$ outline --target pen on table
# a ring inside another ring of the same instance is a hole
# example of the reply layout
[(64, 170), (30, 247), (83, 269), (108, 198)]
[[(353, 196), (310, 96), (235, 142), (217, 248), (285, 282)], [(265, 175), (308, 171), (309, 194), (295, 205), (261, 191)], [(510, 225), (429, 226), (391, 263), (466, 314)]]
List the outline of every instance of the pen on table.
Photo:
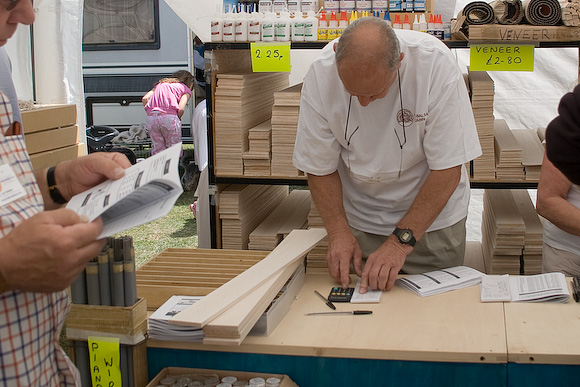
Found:
[(326, 304), (328, 306), (332, 309), (335, 310), (336, 308), (334, 304), (329, 300), (321, 294), (318, 291), (314, 290), (315, 294), (319, 296)]
[(353, 311), (346, 311), (326, 312), (317, 312), (309, 313), (305, 314), (308, 316), (313, 315), (335, 315), (339, 314), (360, 315), (365, 315), (374, 313), (370, 310), (355, 310)]

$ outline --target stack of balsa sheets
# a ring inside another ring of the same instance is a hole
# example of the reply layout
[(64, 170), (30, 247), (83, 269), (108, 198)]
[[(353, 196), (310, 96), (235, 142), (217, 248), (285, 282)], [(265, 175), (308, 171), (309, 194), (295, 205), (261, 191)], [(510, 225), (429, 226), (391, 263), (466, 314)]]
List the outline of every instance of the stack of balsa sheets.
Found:
[(251, 250), (259, 250), (272, 251), (281, 241), (281, 240), (293, 230), (306, 228), (308, 216), (311, 206), (311, 196), (309, 190), (300, 190), (296, 189), (283, 199), (280, 203), (249, 235), (249, 243), (248, 248)]
[(532, 129), (514, 129), (512, 133), (522, 148), (522, 163), (524, 170), (525, 180), (535, 181), (539, 181), (544, 152), (544, 149), (537, 131)]
[(495, 180), (494, 127), (493, 105), (495, 90), (493, 81), (486, 71), (472, 71), (468, 70), (468, 78), (471, 102), (479, 139), (482, 150), (482, 155), (473, 161), (473, 178), (477, 180)]
[(515, 189), (510, 190), (525, 225), (524, 245), (522, 255), (523, 273), (527, 275), (541, 274), (542, 270), (543, 227), (534, 205), (527, 190)]
[(287, 185), (265, 185), (243, 184), (233, 184), (224, 187), (218, 194), (218, 211), (222, 226), (222, 248), (229, 249), (248, 249), (249, 235), (281, 202), (284, 198), (288, 196), (289, 188)]
[(326, 236), (326, 230), (319, 228), (305, 230), (294, 230), (267, 256), (259, 262), (173, 317), (169, 323), (196, 328), (203, 328), (205, 344), (239, 345), (244, 339), (282, 287), (303, 263), (303, 256)]
[[(306, 271), (309, 273), (314, 273), (318, 272), (323, 273), (328, 273), (328, 266), (326, 260), (326, 256), (328, 248), (328, 240), (324, 239), (308, 253), (306, 260)], [(323, 228), (324, 224), (320, 215), (313, 201), (312, 200), (310, 212), (308, 216), (308, 227), (312, 228), (316, 227)]]
[(272, 108), (272, 151), (271, 176), (290, 177), (303, 176), (302, 172), (296, 169), (293, 165), (292, 160), (299, 116), (301, 92), (302, 84), (298, 84), (281, 91), (274, 93), (274, 102)]
[(261, 123), (249, 130), (248, 137), (249, 150), (242, 154), (244, 171), (244, 175), (249, 176), (269, 176), (271, 172), (271, 134), (272, 130), (271, 121), (269, 120)]
[(515, 199), (510, 190), (494, 189), (486, 189), (484, 193), (482, 220), (482, 245), (486, 274), (511, 274), (518, 275), (523, 273), (521, 260), (525, 242), (526, 225)]
[(173, 295), (198, 296), (205, 296), (254, 265), (268, 255), (268, 251), (192, 249), (183, 249), (171, 248), (163, 251), (139, 268), (136, 272), (137, 297), (147, 299), (147, 308), (151, 310), (157, 309)]
[(215, 165), (215, 176), (242, 176), (244, 171), (242, 157), (244, 153), (248, 151), (248, 133), (250, 128), (270, 119), (272, 106), (275, 92), (287, 88), (289, 83), (289, 74), (280, 72), (262, 73), (243, 72), (245, 73), (218, 73), (217, 78), (215, 92), (214, 131), (216, 160)]
[(522, 147), (518, 142), (504, 119), (496, 119), (494, 123), (495, 147), (496, 179), (501, 180), (524, 180), (524, 169), (522, 163)]
[(541, 273), (542, 260), (543, 228), (539, 217), (527, 190), (519, 189), (503, 190), (489, 189), (484, 192), (484, 208), (482, 216), (482, 245), (487, 274), (522, 274), (529, 275)]

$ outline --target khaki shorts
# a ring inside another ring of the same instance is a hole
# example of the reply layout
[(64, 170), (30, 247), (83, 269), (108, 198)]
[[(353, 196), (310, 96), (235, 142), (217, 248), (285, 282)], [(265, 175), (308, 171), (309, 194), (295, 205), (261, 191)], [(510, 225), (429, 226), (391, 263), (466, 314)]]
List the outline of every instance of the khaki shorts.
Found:
[[(401, 273), (410, 274), (415, 274), (427, 272), (439, 269), (463, 265), (465, 253), (466, 239), (466, 217), (452, 226), (442, 229), (425, 233), (414, 247), (414, 249), (407, 257)], [(353, 234), (357, 240), (362, 251), (363, 259), (365, 259), (381, 245), (386, 240), (388, 236), (373, 234), (351, 228)]]
[(543, 245), (542, 273), (559, 272), (571, 277), (580, 276), (580, 256), (574, 253), (555, 248), (545, 243)]

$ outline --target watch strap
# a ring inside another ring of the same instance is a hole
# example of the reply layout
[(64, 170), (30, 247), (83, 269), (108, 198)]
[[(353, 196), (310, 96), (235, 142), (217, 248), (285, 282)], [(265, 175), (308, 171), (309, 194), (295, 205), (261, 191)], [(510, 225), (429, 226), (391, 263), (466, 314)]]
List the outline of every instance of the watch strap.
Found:
[(55, 175), (55, 171), (56, 167), (53, 166), (48, 169), (47, 174), (47, 182), (50, 196), (53, 201), (58, 204), (64, 204), (68, 202), (62, 195), (56, 183)]

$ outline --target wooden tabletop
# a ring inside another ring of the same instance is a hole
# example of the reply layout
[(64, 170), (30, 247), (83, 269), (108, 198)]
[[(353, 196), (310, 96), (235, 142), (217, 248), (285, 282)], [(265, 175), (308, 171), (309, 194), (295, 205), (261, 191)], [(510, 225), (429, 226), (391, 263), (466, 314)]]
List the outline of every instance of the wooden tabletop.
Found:
[(240, 346), (204, 345), (200, 343), (173, 342), (148, 339), (148, 347), (253, 353), (376, 359), (484, 363), (507, 363), (507, 353), (503, 303), (481, 303), (479, 286), (474, 286), (438, 295), (423, 298), (397, 286), (383, 294), (380, 304), (336, 304), (338, 311), (351, 311), (357, 309), (370, 309), (374, 314), (367, 315), (305, 316), (309, 312), (326, 312), (331, 310), (314, 293), (315, 289), (326, 296), (335, 282), (326, 274), (307, 274), (305, 284), (293, 303), (289, 312), (276, 329), (267, 337), (248, 336)]
[[(554, 303), (529, 303), (525, 302), (517, 303), (513, 302), (504, 304), (505, 312), (507, 343), (508, 347), (508, 361), (520, 363), (561, 364), (580, 364), (580, 305), (571, 298), (566, 304)], [(571, 278), (566, 278), (571, 292)]]

